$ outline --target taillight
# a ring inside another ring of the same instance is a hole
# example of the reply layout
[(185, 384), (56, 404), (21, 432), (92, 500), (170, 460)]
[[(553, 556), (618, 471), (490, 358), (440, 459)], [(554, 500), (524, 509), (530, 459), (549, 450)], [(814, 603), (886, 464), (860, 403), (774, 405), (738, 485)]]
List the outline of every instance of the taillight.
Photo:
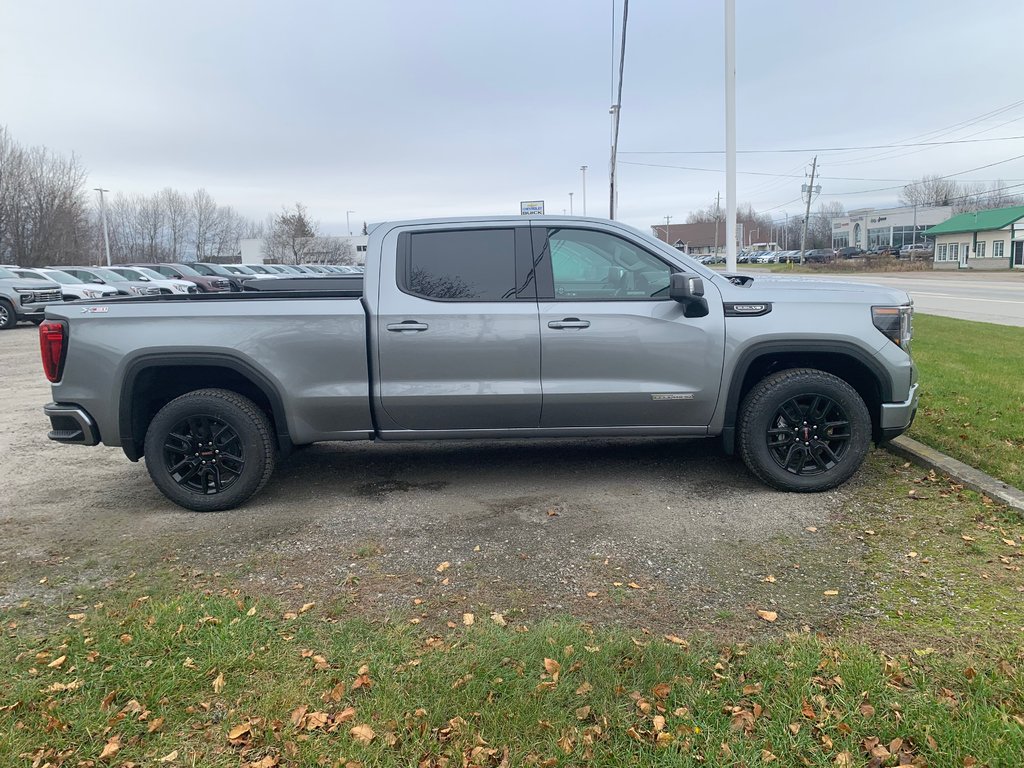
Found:
[(40, 347), (44, 372), (49, 382), (57, 383), (61, 378), (67, 346), (67, 336), (65, 324), (59, 321), (47, 320), (39, 325)]

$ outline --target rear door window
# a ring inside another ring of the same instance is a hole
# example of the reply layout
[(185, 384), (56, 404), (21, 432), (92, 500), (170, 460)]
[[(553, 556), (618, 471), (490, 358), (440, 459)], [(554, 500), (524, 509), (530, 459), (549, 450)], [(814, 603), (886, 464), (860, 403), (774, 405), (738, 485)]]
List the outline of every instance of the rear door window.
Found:
[(407, 243), (404, 270), (404, 291), (428, 299), (446, 301), (504, 301), (516, 299), (515, 229), (498, 229), (416, 232), (410, 234)]

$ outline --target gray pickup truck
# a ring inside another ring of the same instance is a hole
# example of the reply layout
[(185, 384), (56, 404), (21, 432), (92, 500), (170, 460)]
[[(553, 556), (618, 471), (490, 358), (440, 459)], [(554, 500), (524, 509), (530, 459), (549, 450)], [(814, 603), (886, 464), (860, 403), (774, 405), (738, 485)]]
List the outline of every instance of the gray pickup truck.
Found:
[(885, 441), (908, 429), (917, 408), (917, 374), (910, 354), (912, 303), (904, 292), (870, 285), (716, 273), (638, 230), (608, 220), (542, 216), (445, 219), (381, 223), (370, 234), (364, 280), (330, 283), (320, 290), (285, 290), (124, 298), (50, 306), (40, 330), (43, 363), (54, 401), (43, 408), (52, 423), (51, 439), (67, 443), (120, 446), (133, 462), (144, 456), (153, 483), (173, 502), (198, 512), (233, 508), (263, 488), (278, 459), (296, 446), (320, 441), (619, 436), (719, 436), (727, 453), (738, 452), (752, 473), (771, 486), (788, 491), (819, 491), (835, 487), (855, 474), (872, 442)]

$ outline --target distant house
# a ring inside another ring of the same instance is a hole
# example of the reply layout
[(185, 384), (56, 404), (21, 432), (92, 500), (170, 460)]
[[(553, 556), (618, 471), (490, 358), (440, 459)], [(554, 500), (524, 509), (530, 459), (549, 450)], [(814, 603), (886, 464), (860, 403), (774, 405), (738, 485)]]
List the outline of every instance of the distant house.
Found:
[(972, 269), (995, 270), (1012, 268), (1024, 270), (1024, 206), (1011, 207), (959, 214), (925, 231), (925, 236), (934, 239), (934, 269)]
[(676, 248), (692, 255), (701, 255), (714, 253), (725, 248), (725, 221), (716, 223), (712, 222), (672, 225), (651, 225), (653, 236), (672, 245)]

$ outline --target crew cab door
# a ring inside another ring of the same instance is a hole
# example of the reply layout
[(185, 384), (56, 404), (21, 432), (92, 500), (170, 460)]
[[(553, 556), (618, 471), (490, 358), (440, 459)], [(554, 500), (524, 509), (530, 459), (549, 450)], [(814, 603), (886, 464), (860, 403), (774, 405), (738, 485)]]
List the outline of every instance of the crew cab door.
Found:
[(402, 232), (397, 239), (397, 270), (387, 275), (382, 265), (376, 323), (381, 433), (396, 430), (436, 431), (538, 428), (540, 419), (540, 342), (529, 227), (501, 226), (438, 228)]
[(595, 228), (534, 226), (535, 249), (541, 254), (538, 266), (538, 294), (541, 342), (543, 404), (542, 427), (680, 427), (682, 432), (700, 434), (710, 422), (719, 395), (724, 353), (724, 320), (720, 295), (710, 280), (705, 282), (709, 313), (703, 317), (685, 317), (685, 307), (668, 297), (669, 276), (679, 269), (642, 244), (617, 233)]

